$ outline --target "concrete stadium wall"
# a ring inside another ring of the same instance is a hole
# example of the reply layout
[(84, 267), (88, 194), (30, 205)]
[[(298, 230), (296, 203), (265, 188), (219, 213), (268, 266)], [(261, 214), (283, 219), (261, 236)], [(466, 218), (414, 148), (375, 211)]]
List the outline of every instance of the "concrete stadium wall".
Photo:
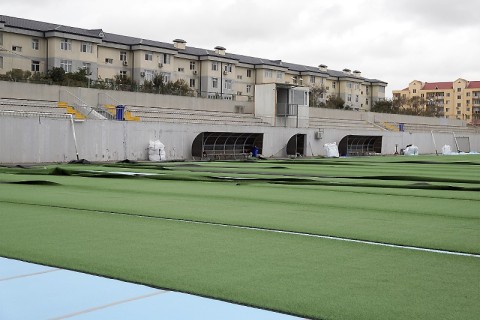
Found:
[[(235, 112), (236, 106), (242, 105), (245, 113), (254, 113), (254, 109), (253, 102), (241, 102), (226, 100), (176, 96), (170, 95), (150, 94), (134, 92), (126, 92), (120, 91), (58, 86), (5, 81), (0, 81), (0, 98), (24, 99), (54, 101), (77, 102), (71, 95), (65, 93), (66, 90), (83, 101), (88, 105), (93, 107), (99, 105), (107, 103), (115, 104), (115, 101), (102, 101), (107, 99), (102, 93), (109, 95), (123, 105), (174, 108), (182, 109)], [(64, 101), (69, 99), (72, 101)]]
[[(267, 157), (286, 157), (286, 144), (294, 134), (306, 134), (306, 156), (325, 155), (324, 144), (334, 142), (339, 143), (342, 138), (349, 134), (382, 136), (382, 154), (394, 154), (396, 145), (399, 150), (409, 144), (418, 145), (420, 154), (434, 154), (435, 150), (431, 133), (392, 132), (376, 130), (355, 130), (325, 129), (321, 139), (315, 139), (315, 129), (239, 126), (182, 124), (169, 123), (149, 123), (99, 120), (90, 120), (83, 122), (75, 122), (74, 126), (77, 140), (79, 158), (101, 162), (127, 160), (148, 160), (148, 141), (157, 139), (165, 143), (167, 160), (191, 159), (191, 147), (196, 136), (202, 132), (251, 132), (264, 134), (263, 155)], [(32, 117), (20, 117), (2, 116), (0, 120), (0, 163), (37, 163), (66, 162), (77, 159), (71, 124), (69, 120)], [(455, 142), (452, 134), (444, 133), (434, 133), (438, 153), (443, 145), (448, 144), (455, 150)], [(469, 137), (472, 151), (480, 151), (480, 135), (460, 135)]]
[(404, 115), (390, 114), (369, 112), (355, 111), (341, 110), (322, 108), (310, 108), (310, 117), (325, 118), (360, 120), (371, 122), (371, 123), (380, 122), (410, 123), (415, 124), (445, 125), (465, 127), (466, 123), (463, 120), (442, 118), (427, 117)]

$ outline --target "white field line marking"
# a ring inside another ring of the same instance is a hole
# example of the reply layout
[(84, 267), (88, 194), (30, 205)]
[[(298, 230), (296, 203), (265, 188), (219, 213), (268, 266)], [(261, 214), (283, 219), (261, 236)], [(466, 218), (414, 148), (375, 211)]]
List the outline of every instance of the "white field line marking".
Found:
[(0, 281), (6, 281), (21, 278), (34, 276), (43, 274), (58, 271), (62, 270), (60, 269), (49, 269), (51, 270), (47, 270), (34, 273), (20, 275), (4, 278), (0, 279)]
[(108, 304), (103, 305), (87, 309), (69, 314), (58, 317), (52, 318), (49, 320), (59, 320), (73, 317), (84, 314), (107, 308), (117, 305), (127, 303), (133, 301), (139, 300), (158, 295), (162, 294), (169, 293), (169, 291), (158, 290), (156, 292), (136, 297), (119, 301)]
[[(349, 242), (372, 245), (411, 250), (419, 251), (452, 255), (470, 257), (480, 258), (479, 254), (464, 253), (445, 250), (423, 248), (405, 245), (399, 245), (377, 242), (365, 240), (361, 240), (338, 237), (305, 233), (290, 231), (268, 229), (255, 227), (241, 226), (218, 223), (196, 221), (171, 218), (127, 214), (130, 216), (135, 216), (140, 218), (155, 219), (189, 223), (196, 224), (216, 226), (259, 231), (301, 236), (325, 239)], [(117, 213), (111, 212), (111, 214), (119, 214)]]

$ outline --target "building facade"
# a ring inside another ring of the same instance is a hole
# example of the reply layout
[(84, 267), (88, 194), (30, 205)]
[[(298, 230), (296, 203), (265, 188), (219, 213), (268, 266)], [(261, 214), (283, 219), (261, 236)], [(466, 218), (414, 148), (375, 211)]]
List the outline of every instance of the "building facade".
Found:
[(250, 101), (254, 99), (256, 85), (275, 83), (285, 85), (321, 88), (318, 103), (325, 102), (329, 96), (340, 96), (349, 108), (359, 110), (369, 110), (374, 102), (385, 98), (386, 81), (364, 78), (359, 70), (351, 72), (348, 68), (341, 71), (330, 70), (324, 65), (314, 67), (229, 53), (220, 45), (211, 50), (203, 49), (187, 46), (184, 40), (176, 39), (171, 43), (167, 43), (108, 33), (100, 29), (84, 29), (0, 15), (0, 73), (4, 74), (14, 69), (18, 69), (44, 73), (55, 67), (61, 67), (67, 72), (74, 72), (82, 68), (87, 69), (90, 80), (112, 82), (115, 77), (127, 77), (140, 84), (153, 80), (155, 76), (161, 74), (166, 81), (184, 80), (199, 97)]
[(433, 108), (438, 116), (449, 118), (454, 118), (466, 121), (473, 124), (479, 124), (480, 110), (480, 81), (470, 81), (460, 78), (452, 82), (435, 82), (429, 83), (416, 80), (410, 82), (408, 87), (402, 90), (393, 90), (393, 98), (401, 102), (405, 108), (411, 107), (410, 100), (415, 99), (422, 108)]

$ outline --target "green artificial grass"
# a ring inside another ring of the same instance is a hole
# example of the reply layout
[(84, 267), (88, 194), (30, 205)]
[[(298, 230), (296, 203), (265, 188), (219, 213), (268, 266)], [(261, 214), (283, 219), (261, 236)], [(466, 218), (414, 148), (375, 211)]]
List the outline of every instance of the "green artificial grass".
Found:
[[(419, 157), (384, 157), (231, 162), (123, 163), (100, 165), (60, 165), (0, 168), (0, 256), (9, 257), (137, 282), (153, 286), (192, 293), (318, 319), (474, 319), (479, 312), (480, 278), (480, 257), (465, 257), (422, 252), (269, 232), (265, 230), (242, 230), (230, 227), (186, 223), (195, 221), (289, 231), (469, 253), (480, 254), (480, 172), (480, 156), (460, 156), (442, 157), (423, 156)], [(120, 173), (135, 172), (135, 177)]]
[(33, 209), (30, 205), (4, 204), (0, 220), (0, 250), (4, 256), (146, 284), (156, 287), (181, 291), (318, 319), (476, 319), (480, 311), (478, 286), (480, 259), (472, 257), (462, 257), (390, 248), (261, 231), (232, 229), (228, 227), (202, 225), (129, 216), (113, 215), (94, 212), (42, 207)]

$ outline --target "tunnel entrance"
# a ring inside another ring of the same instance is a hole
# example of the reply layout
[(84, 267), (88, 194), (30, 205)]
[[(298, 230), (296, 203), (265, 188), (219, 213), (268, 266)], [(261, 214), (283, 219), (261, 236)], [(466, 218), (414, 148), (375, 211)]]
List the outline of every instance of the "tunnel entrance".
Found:
[(340, 156), (365, 156), (370, 155), (381, 154), (382, 142), (382, 136), (368, 136), (348, 135), (341, 140), (339, 144), (339, 152)]
[(259, 155), (262, 153), (263, 141), (263, 133), (243, 133), (221, 132), (203, 132), (194, 139), (192, 146), (192, 156), (196, 159), (216, 159), (220, 160), (225, 159), (243, 159), (249, 156), (252, 151), (253, 147), (257, 147)]
[(305, 156), (305, 148), (306, 134), (296, 134), (290, 138), (287, 144), (287, 155), (290, 156)]

